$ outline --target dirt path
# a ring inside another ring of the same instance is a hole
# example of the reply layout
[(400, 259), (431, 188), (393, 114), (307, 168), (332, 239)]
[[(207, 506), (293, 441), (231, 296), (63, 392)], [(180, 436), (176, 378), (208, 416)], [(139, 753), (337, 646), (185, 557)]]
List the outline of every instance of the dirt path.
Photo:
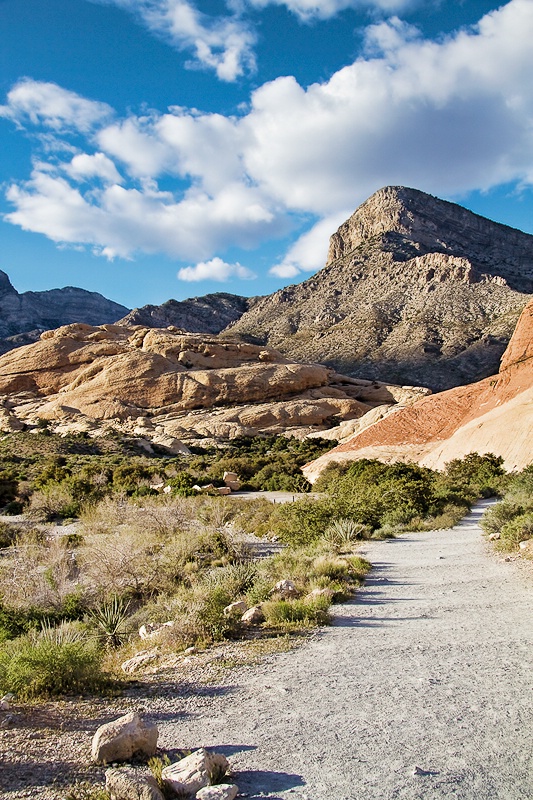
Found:
[[(531, 661), (533, 630), (533, 580), (516, 567), (489, 554), (477, 523), (484, 507), (480, 506), (454, 530), (412, 534), (390, 541), (368, 543), (364, 552), (376, 567), (354, 602), (338, 609), (335, 626), (325, 630), (298, 650), (271, 657), (259, 666), (238, 673), (236, 685), (221, 686), (201, 708), (177, 698), (152, 716), (159, 721), (163, 748), (213, 746), (229, 755), (240, 787), (251, 798), (292, 798), (296, 800), (376, 800), (457, 798), (461, 800), (530, 800), (533, 796), (533, 673)], [(425, 774), (412, 774), (417, 765)]]

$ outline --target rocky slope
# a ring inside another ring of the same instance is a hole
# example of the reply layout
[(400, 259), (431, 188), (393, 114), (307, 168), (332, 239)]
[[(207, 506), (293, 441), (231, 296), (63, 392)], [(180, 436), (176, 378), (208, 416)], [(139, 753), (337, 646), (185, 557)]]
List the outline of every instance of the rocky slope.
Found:
[(107, 425), (179, 452), (180, 441), (206, 437), (226, 438), (242, 434), (290, 431), (301, 435), (330, 428), (340, 422), (358, 419), (378, 406), (390, 409), (398, 403), (409, 403), (428, 390), (394, 386), (347, 378), (322, 365), (295, 363), (272, 349), (240, 342), (221, 341), (214, 336), (185, 333), (176, 329), (160, 329), (111, 325), (95, 326), (76, 324), (43, 333), (40, 341), (12, 351), (0, 357), (0, 429), (17, 430), (24, 424), (36, 424), (39, 418), (51, 420), (58, 431), (98, 431)]
[(424, 398), (410, 407), (398, 410), (352, 437), (342, 444), (304, 468), (304, 472), (309, 480), (314, 481), (327, 464), (366, 458), (376, 458), (386, 461), (413, 461), (439, 470), (451, 459), (462, 457), (471, 452), (491, 452), (503, 457), (507, 470), (521, 469), (533, 462), (533, 300), (525, 308), (502, 360), (499, 374), (481, 381)]
[(48, 291), (19, 293), (12, 285), (7, 274), (0, 270), (0, 353), (5, 352), (15, 347), (37, 340), (43, 330), (53, 329), (63, 325), (75, 322), (82, 322), (93, 325), (110, 323), (128, 311), (124, 306), (109, 300), (97, 293), (73, 287), (66, 287), (62, 289), (53, 289)]
[(399, 187), (387, 187), (373, 194), (332, 237), (326, 267), (302, 284), (287, 287), (262, 300), (228, 328), (229, 335), (272, 346), (296, 360), (317, 361), (350, 375), (399, 383), (417, 383), (440, 390), (470, 382), (494, 373), (522, 309), (533, 293), (533, 237), (416, 190)]
[(178, 301), (171, 299), (160, 305), (148, 305), (134, 309), (115, 324), (122, 325), (141, 325), (146, 327), (163, 328), (169, 326), (175, 326), (190, 332), (216, 334), (238, 319), (261, 298), (247, 298), (226, 293), (215, 293), (199, 297), (190, 298), (183, 301)]

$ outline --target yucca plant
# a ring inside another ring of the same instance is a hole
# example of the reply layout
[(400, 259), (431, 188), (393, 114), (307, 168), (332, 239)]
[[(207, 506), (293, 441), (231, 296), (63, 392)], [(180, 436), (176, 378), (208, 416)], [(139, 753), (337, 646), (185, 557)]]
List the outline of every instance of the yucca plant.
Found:
[(324, 536), (326, 540), (332, 544), (340, 547), (348, 545), (357, 540), (368, 538), (370, 532), (368, 526), (349, 518), (342, 518), (344, 519), (333, 520), (326, 530)]
[(128, 613), (130, 606), (130, 601), (126, 601), (118, 596), (114, 596), (110, 601), (104, 602), (89, 612), (89, 617), (96, 628), (98, 637), (108, 646), (115, 648), (120, 647), (126, 640), (130, 632), (127, 625)]

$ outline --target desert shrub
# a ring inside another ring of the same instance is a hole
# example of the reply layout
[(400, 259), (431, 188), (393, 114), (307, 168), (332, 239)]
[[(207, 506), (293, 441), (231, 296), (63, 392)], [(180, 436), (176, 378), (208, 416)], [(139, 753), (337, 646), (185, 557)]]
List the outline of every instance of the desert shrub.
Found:
[(40, 607), (47, 611), (59, 611), (68, 598), (83, 595), (78, 578), (78, 564), (73, 554), (69, 549), (64, 537), (56, 537), (49, 540), (43, 537), (39, 530), (30, 530), (22, 531), (16, 541), (15, 546), (4, 551), (3, 557), (0, 561), (0, 583), (4, 603), (14, 608)]
[(56, 483), (50, 482), (45, 484), (42, 488), (31, 495), (28, 511), (29, 516), (34, 519), (45, 522), (63, 518), (73, 518), (79, 515), (81, 508), (81, 504), (80, 499), (75, 498), (69, 486), (64, 483)]
[(290, 600), (273, 600), (265, 602), (262, 607), (265, 618), (266, 625), (274, 627), (307, 627), (327, 624), (329, 620), (329, 599), (322, 597), (311, 600), (300, 599)]
[(498, 544), (503, 549), (514, 549), (518, 547), (521, 541), (525, 541), (533, 537), (533, 512), (528, 512), (516, 515), (513, 519), (505, 524), (501, 529), (501, 538)]
[(78, 625), (66, 623), (56, 628), (46, 626), (39, 632), (32, 632), (16, 639), (4, 643), (0, 653), (0, 692), (14, 692), (20, 700), (101, 689), (107, 683), (102, 668), (102, 659), (101, 654), (95, 642), (87, 638), (86, 632)]
[(12, 546), (18, 538), (20, 531), (20, 527), (4, 522), (0, 521), (0, 548), (6, 548)]
[(78, 782), (69, 787), (65, 796), (65, 800), (111, 800), (111, 796), (107, 790), (102, 786), (96, 786), (87, 782)]
[(454, 459), (446, 464), (444, 474), (446, 484), (451, 487), (456, 487), (459, 492), (470, 491), (473, 500), (479, 497), (487, 497), (497, 494), (502, 484), (502, 479), (504, 475), (503, 464), (503, 458), (490, 453), (481, 455), (476, 452), (472, 452), (461, 459)]

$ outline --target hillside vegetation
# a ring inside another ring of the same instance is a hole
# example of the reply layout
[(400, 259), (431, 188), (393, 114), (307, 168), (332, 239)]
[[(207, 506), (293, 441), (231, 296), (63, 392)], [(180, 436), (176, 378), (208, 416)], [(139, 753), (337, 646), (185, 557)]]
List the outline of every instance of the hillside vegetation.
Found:
[[(44, 426), (39, 434), (20, 433), (7, 436), (0, 443), (3, 461), (0, 486), (4, 512), (24, 511), (23, 518), (4, 516), (0, 526), (0, 586), (0, 692), (15, 692), (22, 699), (45, 695), (104, 690), (121, 675), (120, 664), (139, 654), (152, 666), (192, 646), (203, 648), (222, 639), (280, 635), (327, 622), (330, 602), (350, 596), (371, 566), (357, 555), (358, 542), (363, 538), (388, 536), (403, 530), (446, 527), (454, 523), (477, 497), (494, 493), (509, 483), (496, 456), (474, 454), (449, 464), (444, 474), (407, 464), (385, 465), (373, 460), (329, 468), (319, 481), (318, 493), (282, 506), (262, 500), (214, 497), (192, 490), (192, 483), (219, 483), (225, 470), (237, 471), (250, 488), (308, 490), (298, 466), (331, 443), (275, 437), (236, 440), (225, 449), (210, 449), (178, 458), (136, 456), (129, 443), (116, 436), (94, 442), (82, 436), (55, 437)], [(256, 560), (256, 536), (285, 543), (278, 555)], [(242, 610), (259, 606), (260, 614), (252, 625), (242, 622)], [(515, 483), (530, 492), (528, 470)], [(73, 516), (80, 518), (74, 527), (67, 524)], [(148, 636), (141, 640), (139, 630), (143, 625)], [(170, 486), (166, 494), (152, 487)], [(236, 601), (244, 605), (227, 610)]]

